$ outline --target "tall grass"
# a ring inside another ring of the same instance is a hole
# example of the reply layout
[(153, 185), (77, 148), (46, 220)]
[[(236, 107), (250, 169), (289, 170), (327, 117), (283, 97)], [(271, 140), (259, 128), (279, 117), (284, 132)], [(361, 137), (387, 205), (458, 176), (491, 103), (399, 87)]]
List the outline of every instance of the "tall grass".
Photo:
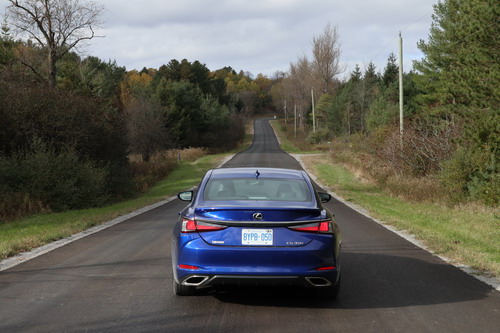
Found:
[(164, 178), (181, 162), (187, 162), (194, 161), (207, 154), (206, 149), (200, 148), (187, 148), (185, 149), (180, 149), (166, 150), (155, 153), (147, 162), (143, 161), (141, 155), (133, 155), (129, 156), (129, 160), (133, 176), (135, 187), (140, 194), (145, 192), (160, 180)]
[(332, 150), (329, 154), (331, 158), (336, 164), (340, 164), (356, 176), (360, 180), (374, 185), (391, 195), (406, 200), (416, 202), (447, 202), (448, 196), (445, 190), (439, 181), (435, 176), (419, 177), (395, 172), (391, 167), (375, 156), (369, 153), (358, 150), (353, 145), (344, 143), (337, 141), (332, 144)]
[(281, 120), (274, 120), (269, 122), (270, 123), (279, 139), (281, 144), (281, 148), (285, 151), (289, 153), (316, 153), (321, 150), (327, 150), (329, 146), (321, 145), (312, 145), (307, 142), (307, 137), (306, 132), (298, 130), (295, 137), (293, 122), (289, 120), (286, 124)]

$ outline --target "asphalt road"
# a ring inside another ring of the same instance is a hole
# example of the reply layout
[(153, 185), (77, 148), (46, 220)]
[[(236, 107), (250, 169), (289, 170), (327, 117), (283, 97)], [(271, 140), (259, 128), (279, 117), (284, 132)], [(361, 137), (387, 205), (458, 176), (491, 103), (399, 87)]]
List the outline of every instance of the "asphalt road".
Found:
[[(308, 294), (307, 290), (242, 288), (220, 291), (209, 290), (196, 297), (175, 297), (171, 285), (170, 251), (171, 229), (184, 203), (176, 200), (155, 209), (0, 273), (0, 332), (272, 332), (500, 332), (500, 293), (494, 289), (424, 251), (335, 200), (327, 205), (335, 214), (344, 236), (342, 289), (336, 301), (320, 300)], [(267, 121), (260, 120), (255, 123), (255, 139), (251, 148), (233, 158), (226, 166), (240, 166), (301, 168), (294, 159), (280, 151), (273, 133)]]

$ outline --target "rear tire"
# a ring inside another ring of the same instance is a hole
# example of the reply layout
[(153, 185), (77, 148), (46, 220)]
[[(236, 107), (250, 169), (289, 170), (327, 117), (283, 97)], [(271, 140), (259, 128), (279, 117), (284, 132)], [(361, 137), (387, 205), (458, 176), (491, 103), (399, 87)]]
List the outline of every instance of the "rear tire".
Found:
[(191, 296), (195, 294), (196, 292), (196, 287), (182, 285), (176, 282), (174, 278), (172, 278), (173, 284), (173, 290), (175, 295), (180, 296)]

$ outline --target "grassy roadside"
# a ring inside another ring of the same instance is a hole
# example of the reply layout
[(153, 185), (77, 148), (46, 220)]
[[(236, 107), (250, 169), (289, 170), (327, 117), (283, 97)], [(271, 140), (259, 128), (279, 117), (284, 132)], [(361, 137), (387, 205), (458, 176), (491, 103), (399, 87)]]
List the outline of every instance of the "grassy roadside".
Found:
[(304, 160), (309, 169), (316, 175), (320, 181), (342, 197), (367, 209), (371, 215), (401, 230), (406, 230), (425, 243), (434, 253), (445, 256), (458, 264), (465, 264), (484, 273), (489, 272), (498, 277), (500, 272), (500, 221), (493, 209), (485, 209), (470, 207), (462, 207), (452, 208), (436, 204), (426, 203), (413, 203), (390, 196), (371, 184), (361, 182), (351, 173), (341, 165), (336, 165), (328, 156), (304, 156)]
[(138, 198), (103, 207), (37, 215), (0, 225), (0, 260), (8, 257), (74, 234), (119, 216), (160, 201), (178, 192), (196, 185), (207, 170), (216, 166), (227, 154), (205, 156), (194, 162), (181, 162), (166, 179), (162, 180), (142, 196)]
[[(318, 150), (310, 149), (310, 145), (306, 145), (307, 147), (305, 151), (299, 148), (290, 140), (286, 134), (288, 131), (288, 129), (284, 127), (278, 120), (271, 120), (270, 123), (278, 138), (280, 142), (281, 149), (288, 153), (293, 154), (312, 154), (322, 152)], [(304, 138), (299, 138), (296, 140), (304, 141)]]
[[(401, 230), (408, 231), (427, 246), (435, 253), (446, 257), (458, 264), (464, 264), (488, 275), (500, 276), (500, 213), (498, 209), (474, 206), (448, 207), (444, 205), (429, 203), (415, 203), (391, 196), (372, 184), (356, 176), (344, 166), (334, 161), (329, 154), (325, 153), (321, 155), (303, 155), (302, 159), (311, 173), (317, 176), (320, 182), (345, 199), (363, 207), (374, 217)], [(277, 134), (283, 142), (283, 133), (278, 130)], [(292, 151), (296, 153), (304, 153), (295, 147)]]

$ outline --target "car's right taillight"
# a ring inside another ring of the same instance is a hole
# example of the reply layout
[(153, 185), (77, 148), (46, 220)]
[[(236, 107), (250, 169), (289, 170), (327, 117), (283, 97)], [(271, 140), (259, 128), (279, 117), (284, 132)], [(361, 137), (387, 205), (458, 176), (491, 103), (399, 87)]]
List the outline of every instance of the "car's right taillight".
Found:
[(333, 233), (333, 224), (332, 220), (325, 220), (325, 221), (303, 224), (295, 226), (289, 227), (289, 229), (297, 231), (305, 232), (318, 233)]
[(226, 228), (226, 226), (197, 221), (193, 219), (182, 219), (182, 223), (181, 232), (184, 233), (200, 232), (222, 230)]

